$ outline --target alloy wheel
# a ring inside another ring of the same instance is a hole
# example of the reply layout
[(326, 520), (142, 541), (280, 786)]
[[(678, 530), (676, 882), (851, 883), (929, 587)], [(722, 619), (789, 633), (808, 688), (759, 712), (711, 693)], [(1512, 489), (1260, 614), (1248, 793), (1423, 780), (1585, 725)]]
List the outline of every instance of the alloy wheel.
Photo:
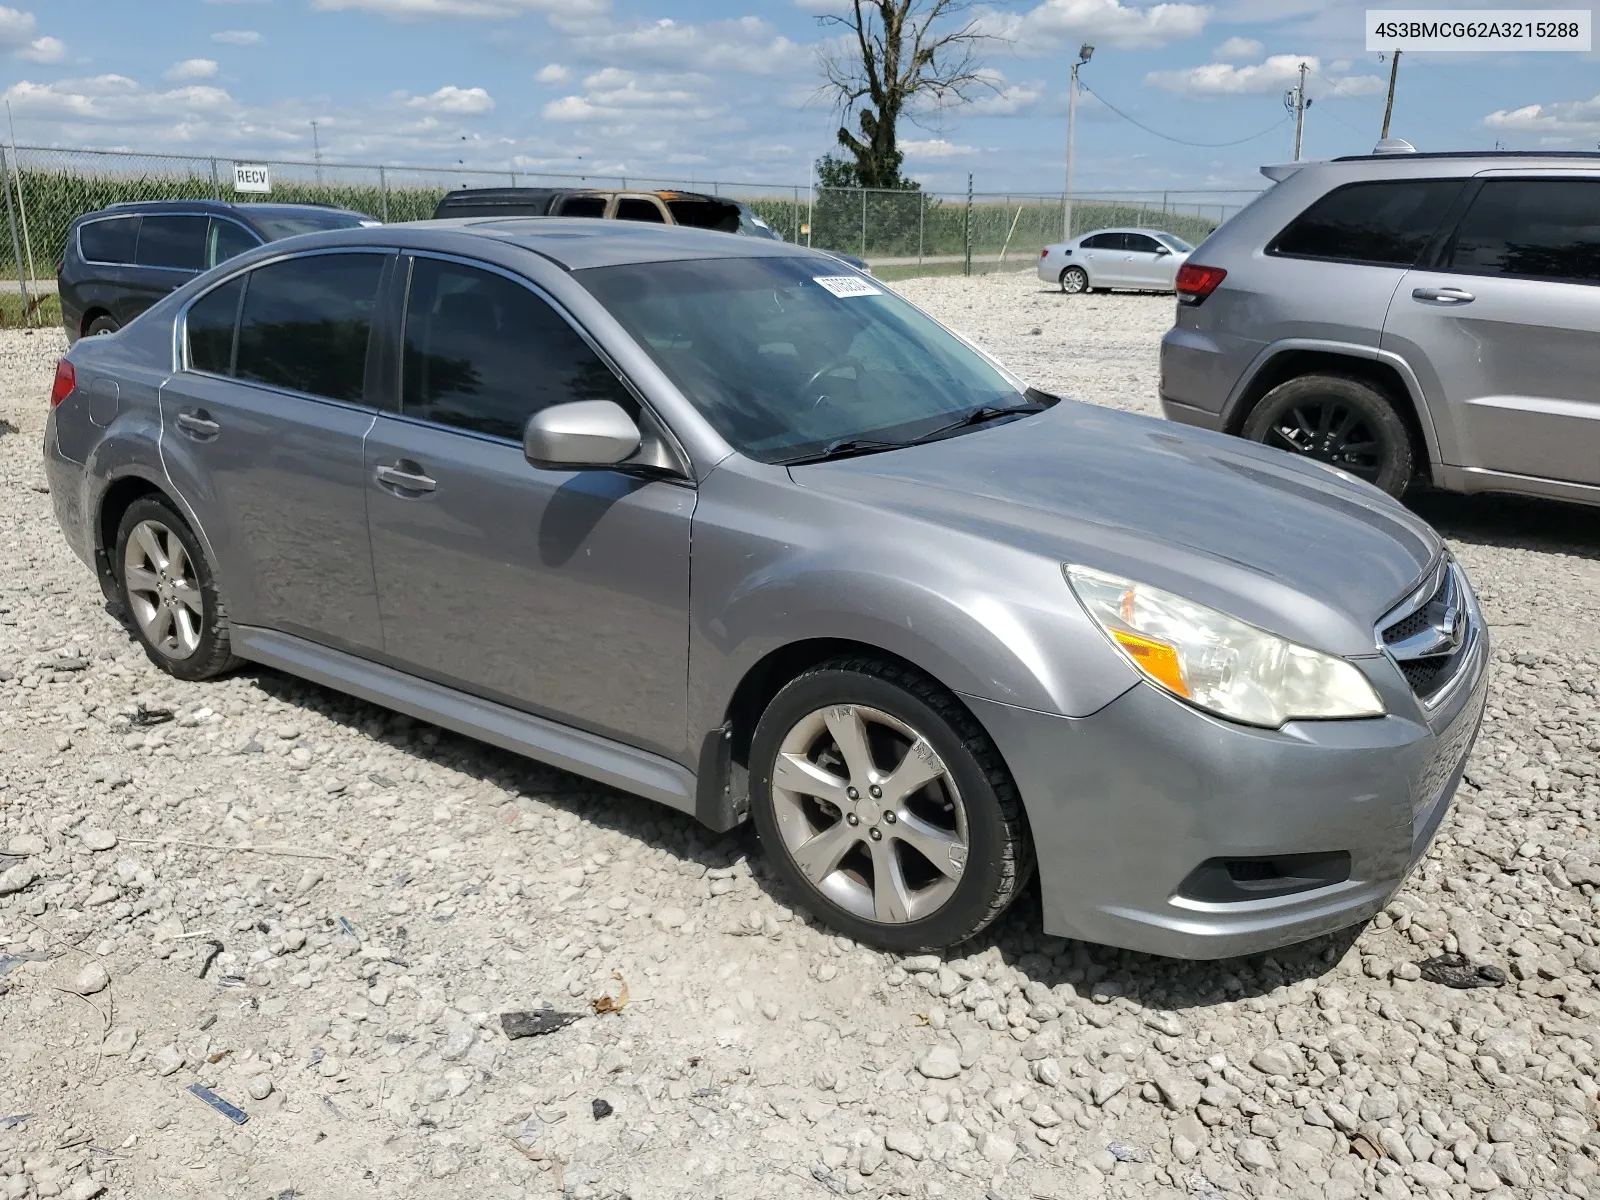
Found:
[(857, 705), (836, 705), (810, 713), (791, 728), (782, 741), (773, 767), (771, 789), (777, 825), (788, 854), (813, 885), (833, 902), (859, 918), (893, 925), (919, 920), (939, 910), (954, 893), (964, 874), (970, 844), (966, 810), (949, 769), (929, 741), (907, 723), (878, 709)]
[(189, 658), (199, 648), (204, 619), (203, 596), (197, 572), (177, 534), (157, 520), (144, 520), (130, 530), (124, 554), (123, 577), (133, 616), (149, 643), (169, 659)]
[(1364, 414), (1354, 407), (1332, 400), (1310, 400), (1289, 406), (1270, 426), (1265, 444), (1328, 463), (1370, 482), (1376, 480), (1383, 466), (1383, 448), (1378, 435)]
[(1087, 290), (1088, 280), (1086, 273), (1080, 268), (1070, 267), (1062, 272), (1059, 282), (1062, 291), (1067, 294), (1079, 294)]

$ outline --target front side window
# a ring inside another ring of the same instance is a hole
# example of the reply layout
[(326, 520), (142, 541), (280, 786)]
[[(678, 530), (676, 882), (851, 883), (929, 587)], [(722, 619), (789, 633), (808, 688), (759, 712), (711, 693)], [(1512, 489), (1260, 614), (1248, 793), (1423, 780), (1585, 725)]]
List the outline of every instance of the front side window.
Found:
[(651, 200), (630, 197), (619, 199), (615, 218), (622, 220), (629, 220), (653, 223), (665, 223), (665, 219), (659, 206)]
[(596, 196), (579, 196), (566, 198), (560, 205), (560, 215), (570, 217), (600, 218), (605, 215), (606, 197)]
[(1448, 180), (1398, 180), (1358, 183), (1341, 187), (1321, 198), (1284, 230), (1266, 247), (1269, 254), (1365, 264), (1413, 267), (1461, 189), (1461, 179)]
[(208, 220), (205, 216), (145, 215), (139, 231), (135, 259), (136, 265), (198, 272), (204, 265)]
[(496, 273), (456, 263), (420, 257), (414, 260), (406, 315), (402, 371), (402, 415), (470, 432), (519, 441), (530, 416), (550, 405), (579, 400), (611, 399), (637, 417), (638, 404), (612, 371), (563, 317), (528, 287)]
[(291, 258), (258, 268), (249, 274), (239, 328), (235, 373), (238, 378), (350, 403), (362, 401), (366, 357), (379, 282), (386, 255), (374, 253), (334, 253)]
[(1600, 181), (1576, 179), (1495, 179), (1485, 182), (1461, 222), (1446, 257), (1446, 270), (1475, 274), (1513, 276), (1581, 283), (1600, 283)]
[(128, 264), (133, 263), (140, 219), (137, 215), (86, 222), (79, 228), (79, 244), (82, 257), (91, 262), (115, 264)]
[(782, 256), (643, 263), (575, 271), (574, 277), (598, 298), (729, 443), (757, 461), (780, 462), (817, 452), (840, 440), (903, 440), (929, 433), (984, 406), (1026, 404), (1025, 394), (984, 357), (903, 300), (826, 257)]
[(1130, 234), (1124, 235), (1127, 240), (1126, 248), (1131, 251), (1140, 253), (1157, 254), (1161, 252), (1164, 247), (1154, 238), (1140, 234)]
[(206, 244), (205, 267), (210, 268), (219, 264), (261, 244), (261, 240), (238, 223), (227, 219), (212, 217)]
[(189, 308), (186, 323), (189, 365), (192, 369), (225, 376), (233, 373), (233, 353), (240, 299), (244, 289), (245, 278), (240, 276), (206, 293)]

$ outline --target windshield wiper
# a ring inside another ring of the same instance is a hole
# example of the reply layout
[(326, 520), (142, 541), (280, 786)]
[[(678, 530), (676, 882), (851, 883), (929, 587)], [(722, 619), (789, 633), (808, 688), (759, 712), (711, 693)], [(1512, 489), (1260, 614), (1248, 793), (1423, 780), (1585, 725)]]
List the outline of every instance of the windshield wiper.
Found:
[(921, 434), (906, 444), (918, 444), (933, 440), (957, 430), (974, 426), (1006, 416), (1035, 414), (1044, 410), (1049, 406), (1041, 402), (1031, 402), (1026, 404), (1008, 405), (985, 405), (971, 411), (961, 417)]
[(902, 448), (913, 443), (908, 441), (894, 441), (851, 438), (835, 440), (816, 452), (783, 460), (781, 465), (799, 465), (829, 461), (858, 455)]

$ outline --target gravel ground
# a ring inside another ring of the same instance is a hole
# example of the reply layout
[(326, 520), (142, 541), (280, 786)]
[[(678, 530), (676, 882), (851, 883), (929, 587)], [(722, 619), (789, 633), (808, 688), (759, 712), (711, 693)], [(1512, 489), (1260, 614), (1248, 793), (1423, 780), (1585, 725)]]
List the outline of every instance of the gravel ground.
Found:
[[(60, 336), (0, 333), (0, 848), (0, 1200), (45, 1196), (216, 1197), (795, 1197), (838, 1195), (1085, 1200), (1101, 1196), (1600, 1196), (1597, 783), (1600, 516), (1537, 503), (1423, 498), (1476, 579), (1499, 642), (1496, 688), (1465, 786), (1428, 859), (1387, 912), (1358, 933), (1221, 965), (1157, 960), (1041, 936), (1032, 895), (991, 936), (948, 957), (898, 960), (827, 935), (796, 913), (745, 835), (709, 836), (683, 817), (265, 670), (202, 685), (178, 684), (151, 668), (59, 537), (37, 463), (48, 381)], [(908, 282), (903, 289), (1046, 388), (1154, 412), (1156, 342), (1170, 320), (1171, 299), (1061, 296), (1022, 276)], [(1457, 992), (1419, 980), (1415, 961), (1452, 949), (1507, 969), (1505, 987)], [(508, 1041), (497, 1014), (549, 1004), (584, 1016), (547, 1035)], [(185, 1090), (200, 1083), (250, 1113), (236, 1126)]]

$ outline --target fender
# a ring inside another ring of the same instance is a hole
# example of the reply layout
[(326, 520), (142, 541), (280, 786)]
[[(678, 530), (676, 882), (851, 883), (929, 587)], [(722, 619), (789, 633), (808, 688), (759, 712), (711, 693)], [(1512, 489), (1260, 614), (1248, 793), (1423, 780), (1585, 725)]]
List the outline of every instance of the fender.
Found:
[(1402, 381), (1419, 422), (1430, 462), (1435, 464), (1447, 461), (1441, 451), (1439, 432), (1422, 386), (1407, 360), (1392, 352), (1368, 345), (1319, 339), (1289, 338), (1270, 343), (1261, 350), (1235, 383), (1224, 404), (1221, 415), (1222, 428), (1228, 428), (1234, 420), (1245, 397), (1250, 391), (1257, 376), (1273, 360), (1284, 353), (1303, 352), (1321, 353), (1381, 363), (1394, 369)]

